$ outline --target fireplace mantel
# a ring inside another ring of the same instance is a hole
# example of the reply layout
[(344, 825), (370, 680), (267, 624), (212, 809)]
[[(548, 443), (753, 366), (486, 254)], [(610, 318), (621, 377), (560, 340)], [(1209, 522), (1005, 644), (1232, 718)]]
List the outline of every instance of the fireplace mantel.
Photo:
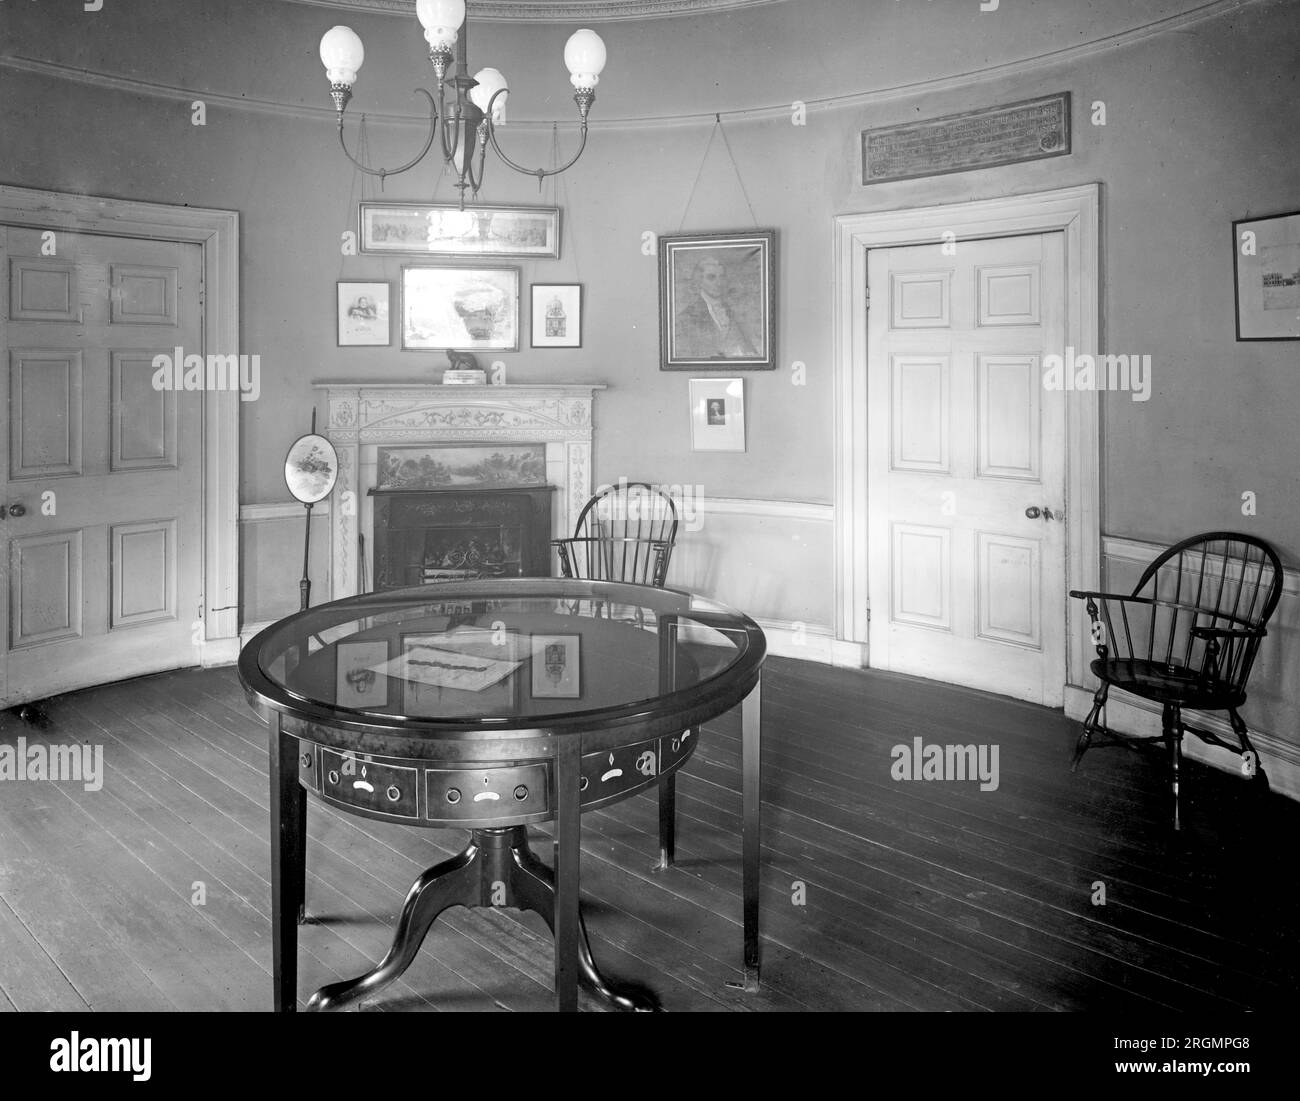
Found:
[(328, 414), (325, 433), (339, 453), (339, 473), (330, 508), (333, 597), (339, 598), (360, 592), (359, 534), (365, 536), (368, 556), (373, 548), (373, 504), (367, 492), (377, 484), (377, 449), (381, 445), (536, 443), (545, 445), (548, 483), (556, 486), (553, 536), (570, 535), (578, 512), (591, 494), (592, 406), (600, 384), (557, 383), (532, 385), (456, 386), (394, 382), (321, 381), (313, 388), (324, 393)]

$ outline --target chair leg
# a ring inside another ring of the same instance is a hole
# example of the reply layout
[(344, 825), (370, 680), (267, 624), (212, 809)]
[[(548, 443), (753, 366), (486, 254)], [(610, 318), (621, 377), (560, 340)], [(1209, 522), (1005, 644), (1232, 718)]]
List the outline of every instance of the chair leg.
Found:
[(1071, 773), (1075, 772), (1082, 757), (1089, 747), (1093, 732), (1099, 728), (1098, 719), (1106, 703), (1109, 685), (1103, 681), (1094, 696), (1094, 703), (1083, 725), (1083, 729), (1076, 745), (1071, 763)]
[(1169, 749), (1173, 800), (1173, 827), (1175, 831), (1181, 831), (1180, 807), (1181, 740), (1182, 736), (1181, 709), (1177, 704), (1167, 703), (1164, 707), (1162, 717), (1163, 735)]
[(1249, 760), (1253, 762), (1253, 769), (1247, 774), (1251, 780), (1257, 783), (1264, 792), (1269, 791), (1269, 784), (1258, 753), (1249, 739), (1248, 728), (1235, 709), (1229, 707), (1228, 712), (1230, 723), (1239, 740), (1243, 761), (1248, 759), (1245, 755), (1250, 754)]

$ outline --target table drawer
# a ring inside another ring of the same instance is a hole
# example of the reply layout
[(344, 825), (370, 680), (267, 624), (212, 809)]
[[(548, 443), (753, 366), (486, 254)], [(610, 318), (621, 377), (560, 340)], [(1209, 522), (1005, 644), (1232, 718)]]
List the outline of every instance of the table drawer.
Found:
[(392, 763), (320, 747), (320, 793), (330, 799), (370, 812), (405, 819), (418, 820), (419, 767)]
[(475, 822), (544, 814), (550, 810), (550, 769), (546, 762), (510, 766), (494, 766), (482, 769), (446, 769), (426, 768), (425, 773), (426, 797), (426, 817), (430, 819)]

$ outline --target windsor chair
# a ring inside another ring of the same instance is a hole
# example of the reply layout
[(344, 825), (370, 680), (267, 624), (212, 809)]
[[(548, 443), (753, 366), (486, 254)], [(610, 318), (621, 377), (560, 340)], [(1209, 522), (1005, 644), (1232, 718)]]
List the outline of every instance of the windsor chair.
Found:
[[(1147, 748), (1143, 743), (1164, 742), (1171, 776), (1174, 830), (1181, 829), (1179, 798), (1182, 737), (1187, 733), (1242, 756), (1242, 772), (1267, 792), (1267, 778), (1239, 712), (1246, 699), (1246, 684), (1282, 589), (1283, 570), (1275, 550), (1260, 538), (1229, 532), (1212, 532), (1193, 536), (1167, 549), (1146, 567), (1130, 595), (1074, 590), (1069, 595), (1085, 600), (1098, 657), (1090, 667), (1101, 682), (1075, 748), (1071, 768), (1073, 773), (1096, 735), (1100, 744), (1123, 744), (1131, 748)], [(1106, 728), (1105, 710), (1110, 690), (1118, 689), (1161, 705), (1162, 733), (1151, 737), (1117, 736)], [(1183, 721), (1183, 709), (1225, 712), (1239, 744), (1234, 745), (1210, 731), (1192, 727)]]

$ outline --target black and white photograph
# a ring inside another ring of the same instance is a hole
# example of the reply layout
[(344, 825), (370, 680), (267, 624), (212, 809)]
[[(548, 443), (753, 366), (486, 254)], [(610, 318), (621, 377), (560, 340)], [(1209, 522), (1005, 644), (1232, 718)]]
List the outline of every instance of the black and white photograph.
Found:
[[(1300, 0), (0, 0), (0, 763), (0, 1001), (14, 1086), (74, 1071), (90, 1090), (135, 1073), (164, 1088), (248, 1089), (266, 1066), (329, 1070), (337, 1090), (461, 1089), (444, 1064), (464, 1061), (478, 1091), (502, 1088), (505, 1059), (482, 1061), (495, 1014), (581, 1014), (530, 1043), (586, 1089), (562, 1056), (581, 1051), (601, 1086), (644, 1064), (684, 1089), (692, 1070), (677, 1037), (630, 1031), (602, 1047), (591, 1013), (709, 1014), (742, 1030), (742, 1063), (817, 1062), (818, 1086), (887, 1059), (901, 1089), (1072, 1086), (1104, 1097), (1125, 1077), (1176, 1088), (1191, 1077), (1282, 1095), (1295, 1075), (1290, 1025), (1300, 994), (1300, 888), (1290, 850), (1300, 812)], [(286, 1018), (327, 1013), (352, 1043), (320, 1049)], [(510, 1090), (534, 1090), (527, 1060), (512, 1060)], [(823, 1028), (863, 1015), (861, 1043)]]

